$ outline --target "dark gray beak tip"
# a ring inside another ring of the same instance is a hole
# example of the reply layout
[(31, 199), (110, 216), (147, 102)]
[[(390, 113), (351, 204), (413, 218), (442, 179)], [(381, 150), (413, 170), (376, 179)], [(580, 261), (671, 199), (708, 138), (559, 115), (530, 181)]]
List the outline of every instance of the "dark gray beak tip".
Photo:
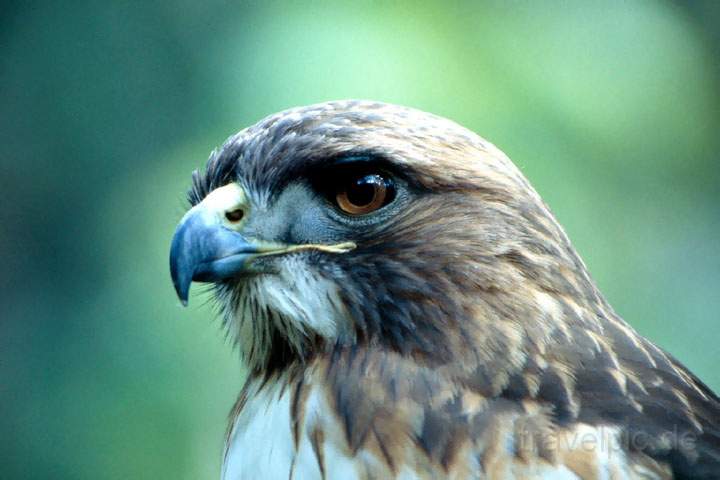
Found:
[(178, 297), (183, 307), (187, 307), (188, 305), (189, 292), (190, 286), (189, 282), (185, 284), (174, 283), (175, 290)]

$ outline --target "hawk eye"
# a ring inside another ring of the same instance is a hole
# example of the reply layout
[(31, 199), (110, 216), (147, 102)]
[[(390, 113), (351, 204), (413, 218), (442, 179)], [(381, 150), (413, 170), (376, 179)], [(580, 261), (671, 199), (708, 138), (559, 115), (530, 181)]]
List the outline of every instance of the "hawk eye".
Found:
[(351, 215), (363, 215), (371, 213), (390, 203), (394, 199), (395, 193), (395, 188), (392, 180), (379, 174), (363, 174), (361, 175), (353, 175), (343, 180), (339, 186), (335, 197), (335, 201), (338, 207), (344, 212)]

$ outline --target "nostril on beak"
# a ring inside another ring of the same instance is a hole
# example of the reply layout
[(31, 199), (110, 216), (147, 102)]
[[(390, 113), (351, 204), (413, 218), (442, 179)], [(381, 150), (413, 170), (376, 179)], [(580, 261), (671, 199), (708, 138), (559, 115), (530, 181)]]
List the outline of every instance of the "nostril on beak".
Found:
[(225, 216), (227, 220), (233, 223), (236, 223), (242, 220), (244, 216), (244, 211), (240, 208), (234, 208), (236, 209), (229, 210), (225, 212)]

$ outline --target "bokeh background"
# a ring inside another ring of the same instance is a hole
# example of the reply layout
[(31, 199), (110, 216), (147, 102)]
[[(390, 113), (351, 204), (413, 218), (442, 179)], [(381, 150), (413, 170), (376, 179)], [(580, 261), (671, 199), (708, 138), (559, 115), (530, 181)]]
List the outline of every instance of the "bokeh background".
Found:
[(188, 309), (181, 309), (170, 285), (167, 263), (168, 243), (182, 212), (190, 175), (226, 137), (266, 115), (288, 107), (339, 98), (368, 98), (409, 105), (454, 119), (497, 144), (514, 159), (554, 210), (612, 304), (634, 327), (681, 359), (715, 390), (720, 389), (720, 5), (713, 1), (538, 2), (400, 3), (251, 3), (210, 0), (166, 2), (3, 2), (0, 18), (0, 306), (0, 479), (205, 479), (219, 476), (225, 418), (243, 381), (241, 364), (200, 293), (195, 294)]

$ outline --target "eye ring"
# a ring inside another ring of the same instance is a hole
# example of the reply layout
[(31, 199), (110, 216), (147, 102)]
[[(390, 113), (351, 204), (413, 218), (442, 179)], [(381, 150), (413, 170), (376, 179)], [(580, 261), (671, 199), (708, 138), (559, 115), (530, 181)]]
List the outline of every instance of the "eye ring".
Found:
[(336, 194), (335, 201), (339, 209), (345, 213), (353, 216), (366, 215), (380, 209), (392, 200), (394, 195), (394, 185), (390, 180), (378, 174), (367, 174), (353, 177), (346, 181)]

